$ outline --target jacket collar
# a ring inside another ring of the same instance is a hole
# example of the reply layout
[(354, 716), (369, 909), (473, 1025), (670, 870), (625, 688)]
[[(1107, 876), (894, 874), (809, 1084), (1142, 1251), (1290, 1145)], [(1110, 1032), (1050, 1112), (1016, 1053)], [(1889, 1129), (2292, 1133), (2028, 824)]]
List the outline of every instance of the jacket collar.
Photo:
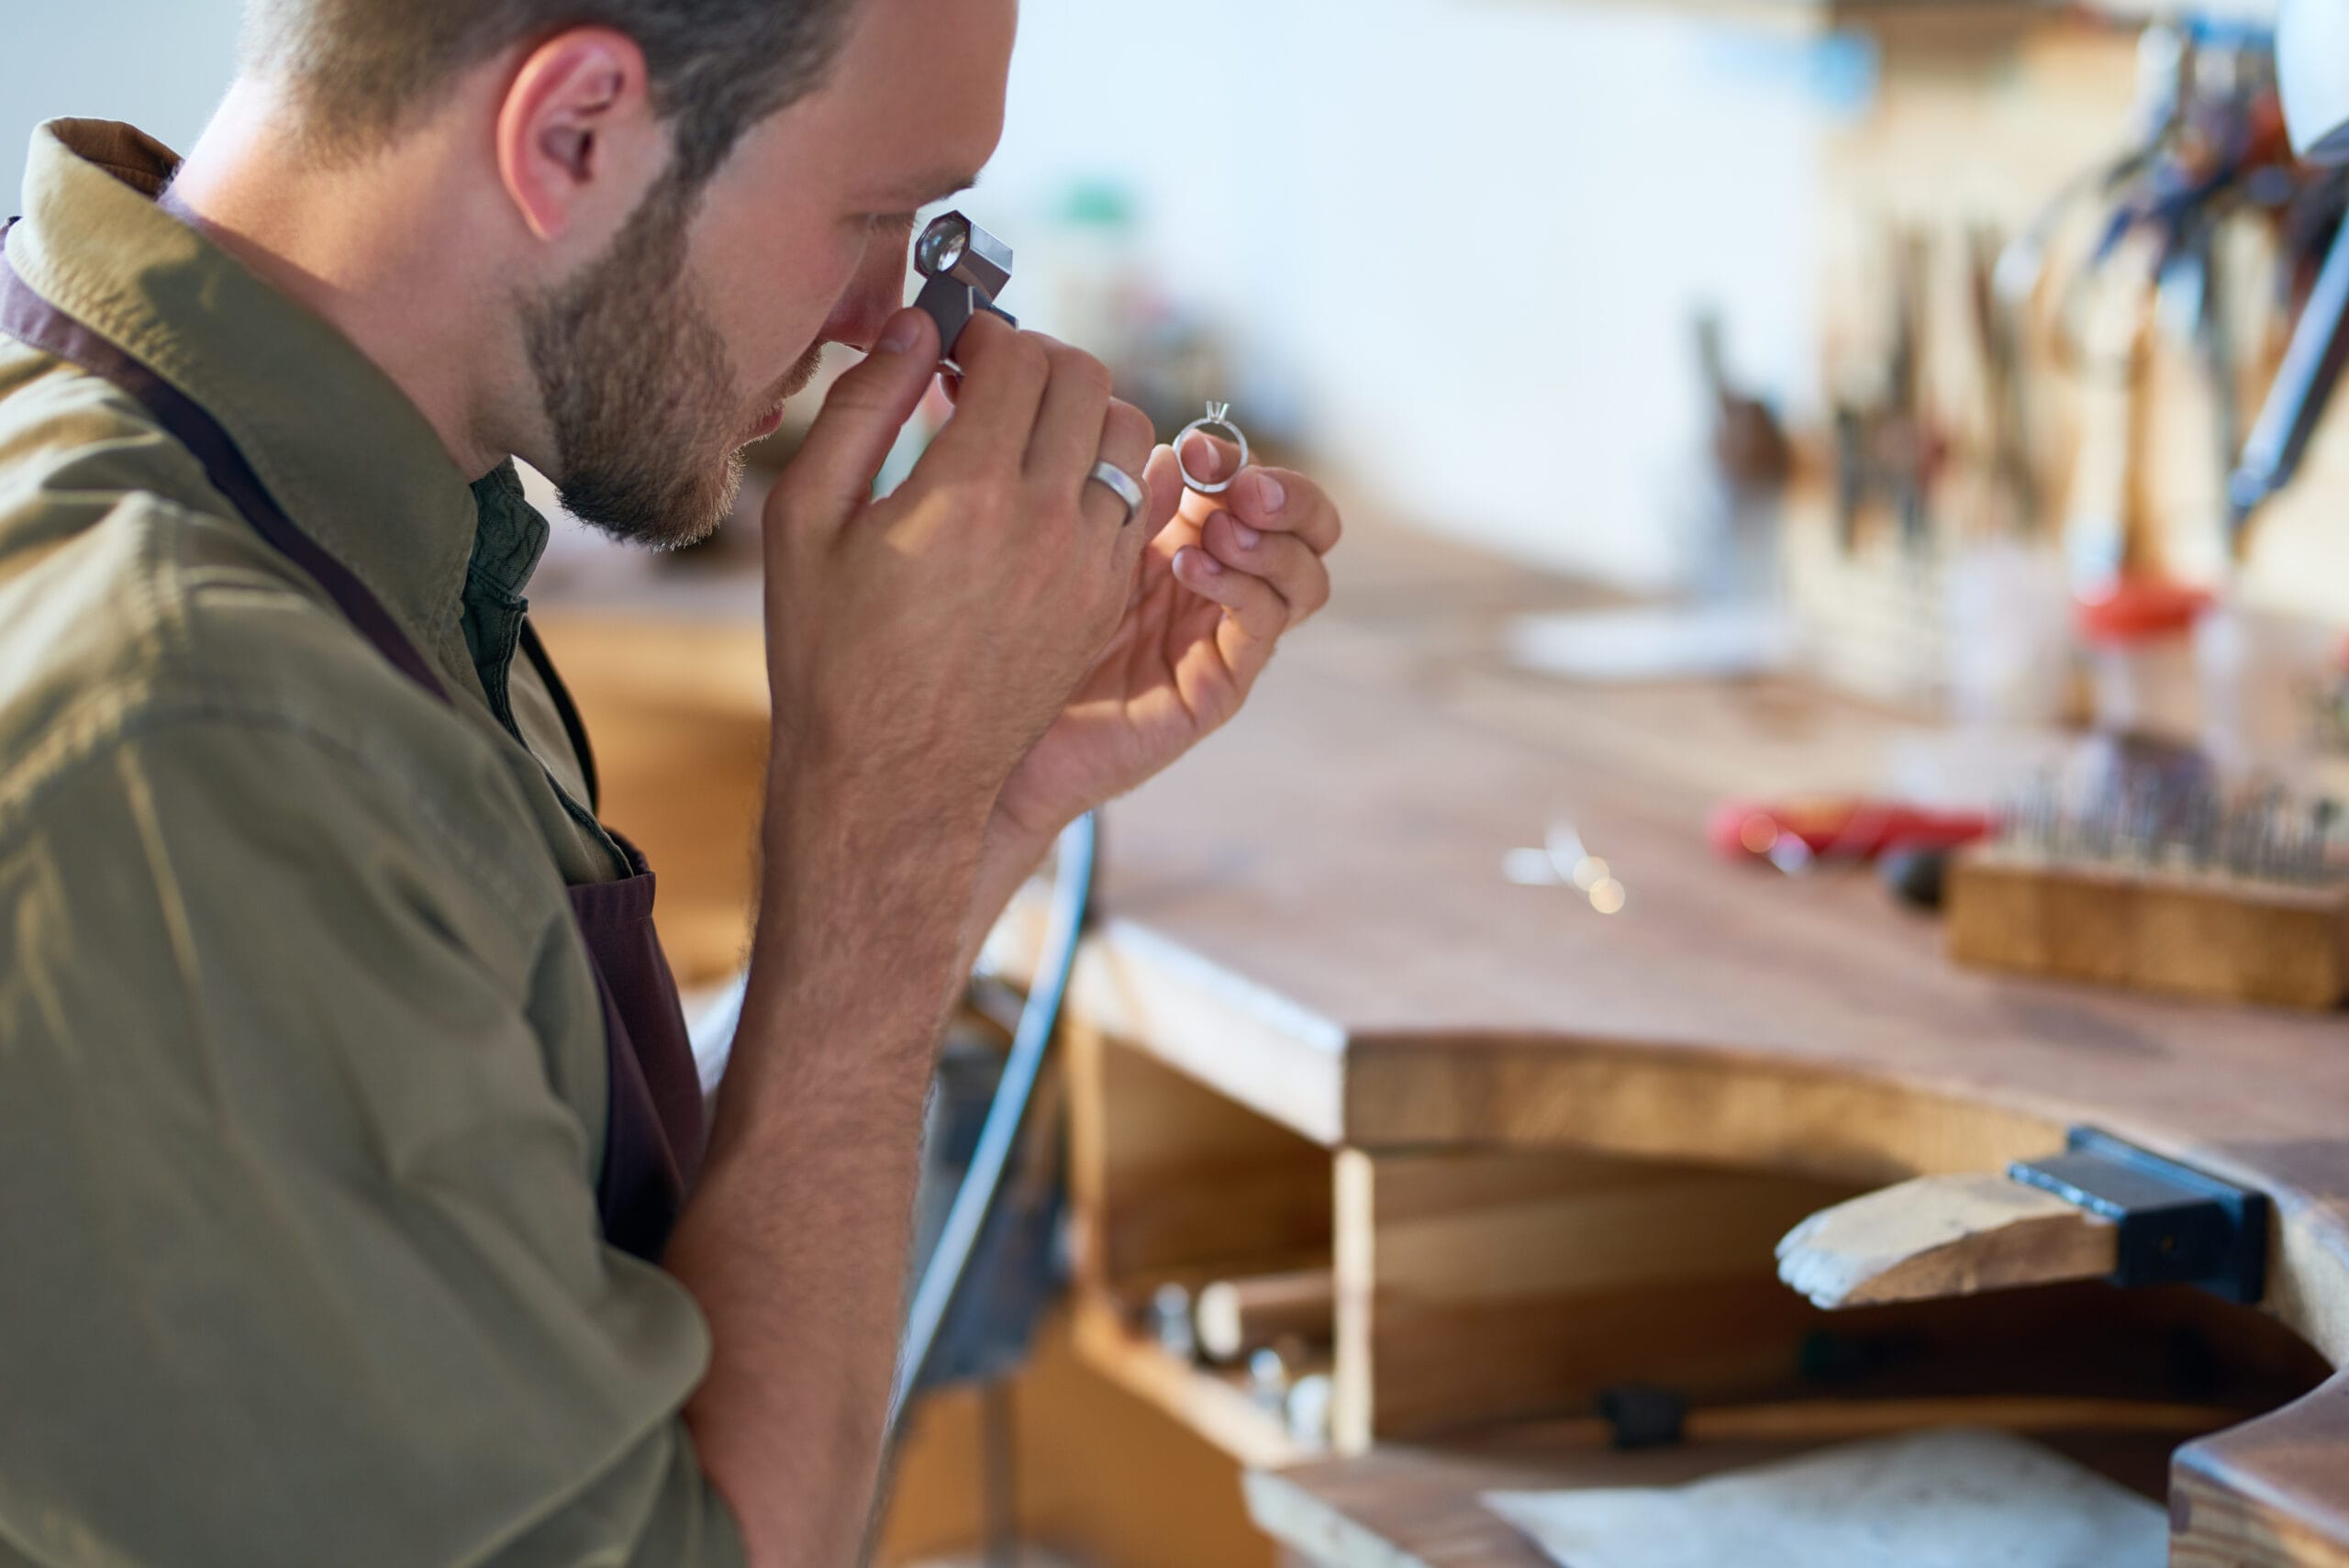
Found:
[(360, 578), (436, 662), (477, 678), (462, 628), (473, 571), (493, 579), (470, 596), (518, 600), (547, 541), (547, 524), (527, 506), (506, 505), (510, 466), (480, 483), (500, 504), (484, 506), (419, 409), (353, 342), (156, 204), (180, 161), (166, 147), (128, 125), (58, 119), (35, 132), (24, 191), (25, 217), (9, 239), (8, 261), (28, 286), (162, 375), (219, 421), (295, 524)]

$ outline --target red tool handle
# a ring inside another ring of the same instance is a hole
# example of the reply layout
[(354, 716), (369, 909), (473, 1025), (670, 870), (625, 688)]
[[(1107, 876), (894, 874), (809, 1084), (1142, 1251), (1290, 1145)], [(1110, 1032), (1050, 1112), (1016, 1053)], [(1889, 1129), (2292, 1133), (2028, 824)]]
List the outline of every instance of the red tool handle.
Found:
[(1831, 798), (1809, 801), (1765, 803), (1730, 800), (1715, 809), (1707, 834), (1716, 851), (1731, 859), (1769, 859), (1786, 839), (1798, 840), (1812, 857), (1868, 861), (1896, 848), (1954, 849), (1988, 836), (1995, 825), (1987, 814), (1976, 812), (1936, 812), (1895, 803), (1857, 798)]

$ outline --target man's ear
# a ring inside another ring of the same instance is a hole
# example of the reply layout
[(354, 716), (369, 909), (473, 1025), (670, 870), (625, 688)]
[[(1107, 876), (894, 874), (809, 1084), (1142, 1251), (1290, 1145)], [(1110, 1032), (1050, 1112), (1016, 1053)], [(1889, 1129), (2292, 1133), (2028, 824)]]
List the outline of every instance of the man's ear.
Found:
[(633, 40), (611, 28), (582, 27), (562, 32), (524, 55), (505, 94), (495, 126), (495, 151), (502, 183), (526, 225), (542, 240), (584, 238), (596, 249), (633, 209), (667, 161), (668, 140), (655, 113), (643, 53)]

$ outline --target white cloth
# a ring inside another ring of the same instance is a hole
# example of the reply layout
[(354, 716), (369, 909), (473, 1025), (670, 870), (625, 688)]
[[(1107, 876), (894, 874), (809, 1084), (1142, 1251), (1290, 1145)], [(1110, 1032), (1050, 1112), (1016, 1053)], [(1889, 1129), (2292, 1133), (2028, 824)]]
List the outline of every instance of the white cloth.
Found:
[(1944, 1429), (1841, 1446), (1787, 1462), (1716, 1476), (1683, 1487), (1488, 1494), (1484, 1501), (1569, 1568), (2162, 1568), (2167, 1558), (2167, 1520), (2159, 1506), (2039, 1445), (2007, 1434)]

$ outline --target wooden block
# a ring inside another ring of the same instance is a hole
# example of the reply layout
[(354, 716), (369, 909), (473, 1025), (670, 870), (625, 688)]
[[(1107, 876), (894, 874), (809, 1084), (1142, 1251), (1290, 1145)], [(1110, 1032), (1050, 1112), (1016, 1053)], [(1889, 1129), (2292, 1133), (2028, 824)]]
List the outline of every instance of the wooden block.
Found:
[(1335, 1282), (1330, 1269), (1316, 1269), (1210, 1283), (1198, 1293), (1194, 1314), (1199, 1347), (1210, 1359), (1229, 1362), (1292, 1337), (1311, 1343), (1327, 1343), (1333, 1334)]
[(1991, 1290), (2106, 1277), (2117, 1267), (2117, 1229), (2110, 1222), (2055, 1195), (1998, 1175), (1926, 1176), (1846, 1202), (1806, 1218), (1777, 1247), (1780, 1278), (1820, 1307), (1841, 1308), (1972, 1295)]
[(2054, 866), (1996, 849), (1959, 856), (1951, 868), (1948, 905), (1951, 952), (1959, 962), (1978, 967), (2113, 984), (2171, 995), (2316, 1009), (2336, 1008), (2349, 993), (2349, 888), (2309, 889), (2175, 873), (2135, 873), (2100, 867)]
[(1542, 1151), (1374, 1155), (1351, 1150), (1338, 1156), (1337, 1339), (1331, 1441), (1340, 1452), (1474, 1423), (1586, 1410), (1600, 1387), (1624, 1381), (1661, 1381), (1694, 1395), (1749, 1385), (1789, 1367), (1812, 1310), (1779, 1286), (1770, 1262), (1771, 1245), (1798, 1218), (1849, 1191), (1800, 1177)]

